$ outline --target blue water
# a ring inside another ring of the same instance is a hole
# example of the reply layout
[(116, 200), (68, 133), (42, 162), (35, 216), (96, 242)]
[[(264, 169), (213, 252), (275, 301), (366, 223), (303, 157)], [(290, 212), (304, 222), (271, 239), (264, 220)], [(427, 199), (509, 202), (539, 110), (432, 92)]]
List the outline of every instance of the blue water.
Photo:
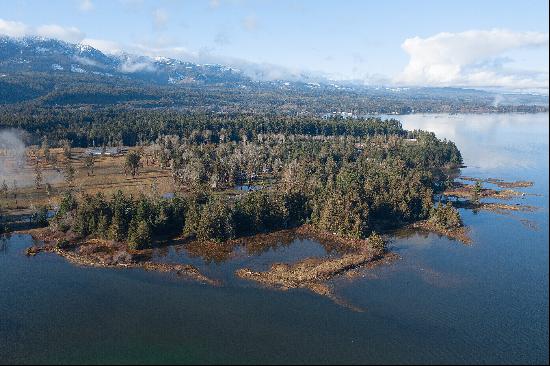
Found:
[[(548, 114), (497, 114), (491, 115), (402, 115), (404, 127), (426, 129), (456, 142), (465, 159), (464, 175), (535, 181), (535, 186), (519, 189), (529, 195), (509, 201), (540, 207), (537, 211), (504, 215), (491, 212), (460, 211), (471, 230), (473, 244), (469, 246), (436, 235), (400, 232), (392, 240), (389, 248), (401, 257), (392, 264), (360, 272), (358, 279), (339, 278), (332, 282), (336, 294), (366, 312), (354, 312), (327, 299), (302, 290), (282, 292), (264, 289), (248, 282), (226, 280), (223, 287), (212, 287), (182, 280), (171, 275), (132, 270), (93, 269), (74, 266), (54, 255), (42, 254), (32, 258), (24, 257), (23, 250), (33, 242), (27, 235), (14, 235), (0, 244), (0, 362), (12, 363), (362, 363), (548, 363)], [(223, 279), (239, 265), (265, 267), (272, 261), (323, 254), (323, 247), (310, 240), (303, 239), (270, 248), (259, 254), (240, 247), (230, 260), (217, 263), (172, 248), (157, 255), (172, 260), (185, 259)], [(527, 219), (537, 230), (523, 224), (520, 219)]]

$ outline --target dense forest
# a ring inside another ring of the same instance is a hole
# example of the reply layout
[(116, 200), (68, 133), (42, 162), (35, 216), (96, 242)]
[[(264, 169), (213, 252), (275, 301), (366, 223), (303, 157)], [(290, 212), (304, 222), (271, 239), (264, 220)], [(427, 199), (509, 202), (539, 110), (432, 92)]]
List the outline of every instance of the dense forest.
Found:
[[(171, 172), (176, 193), (174, 198), (164, 198), (155, 193), (154, 187), (139, 197), (126, 196), (121, 193), (108, 197), (86, 195), (78, 200), (68, 191), (52, 224), (63, 231), (71, 230), (84, 237), (89, 235), (129, 242), (130, 248), (142, 248), (152, 245), (152, 238), (181, 234), (201, 240), (219, 241), (292, 227), (308, 223), (320, 230), (351, 238), (366, 238), (373, 232), (428, 218), (435, 213), (433, 197), (450, 183), (450, 171), (461, 164), (462, 158), (454, 143), (436, 138), (434, 134), (422, 131), (404, 131), (397, 120), (334, 120), (247, 116), (215, 118), (200, 116), (182, 116), (170, 123), (144, 117), (125, 128), (139, 128), (141, 148), (128, 156), (128, 161), (140, 161), (129, 156), (137, 154), (146, 155)], [(99, 142), (110, 134), (122, 132), (108, 124), (88, 128)], [(242, 184), (253, 185), (256, 189), (238, 194), (227, 194), (228, 189)], [(52, 141), (69, 136), (56, 129), (49, 130)]]
[(199, 112), (212, 113), (271, 113), (276, 110), (278, 114), (321, 116), (328, 113), (350, 112), (358, 116), (369, 114), (446, 113), (539, 112), (548, 110), (548, 100), (543, 96), (499, 95), (499, 99), (510, 100), (506, 103), (495, 104), (496, 95), (477, 90), (445, 88), (433, 88), (393, 91), (382, 88), (313, 86), (307, 83), (261, 82), (248, 81), (244, 84), (232, 81), (183, 83), (162, 85), (123, 77), (109, 77), (91, 74), (36, 72), (25, 71), (4, 75), (0, 80), (0, 106), (14, 105), (20, 108), (59, 107), (67, 109), (92, 108), (166, 108), (195, 113)]
[(63, 140), (69, 140), (74, 147), (80, 147), (108, 145), (119, 145), (131, 146), (152, 142), (164, 135), (175, 135), (194, 138), (199, 142), (218, 142), (221, 134), (229, 141), (239, 141), (246, 135), (249, 140), (259, 134), (270, 134), (338, 136), (371, 136), (375, 134), (394, 134), (402, 136), (406, 134), (397, 120), (382, 121), (376, 118), (362, 119), (355, 119), (307, 117), (296, 117), (271, 114), (237, 114), (187, 113), (172, 110), (130, 109), (107, 108), (98, 110), (94, 109), (73, 109), (51, 108), (22, 109), (6, 107), (0, 110), (0, 128), (17, 128), (25, 130), (31, 134), (30, 144), (38, 144), (45, 134), (53, 146), (59, 146)]

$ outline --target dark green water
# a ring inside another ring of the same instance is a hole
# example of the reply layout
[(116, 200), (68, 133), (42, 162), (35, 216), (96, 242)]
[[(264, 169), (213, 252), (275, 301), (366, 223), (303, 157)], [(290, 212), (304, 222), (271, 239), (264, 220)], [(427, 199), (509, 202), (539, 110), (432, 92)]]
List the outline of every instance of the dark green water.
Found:
[(392, 240), (391, 248), (403, 258), (390, 265), (363, 272), (363, 276), (354, 280), (340, 279), (333, 281), (337, 294), (354, 305), (366, 308), (364, 313), (353, 312), (326, 299), (301, 290), (280, 292), (259, 288), (250, 283), (231, 279), (230, 272), (240, 266), (267, 266), (270, 261), (324, 254), (319, 244), (306, 240), (271, 249), (255, 258), (241, 252), (233, 261), (207, 264), (201, 259), (171, 250), (162, 254), (165, 259), (190, 261), (225, 280), (226, 286), (218, 288), (187, 282), (169, 275), (132, 270), (78, 268), (53, 255), (24, 256), (23, 251), (32, 241), (28, 236), (14, 235), (0, 244), (0, 363), (371, 363), (548, 363), (548, 114), (510, 114), (506, 115), (415, 115), (402, 117), (405, 128), (423, 128), (457, 142), (469, 167), (464, 170), (465, 175), (513, 180), (533, 180), (536, 186), (520, 190), (531, 194), (512, 201), (541, 207), (537, 212), (505, 214), (461, 211), (465, 222), (472, 230), (473, 246), (466, 246), (436, 235), (402, 234)]

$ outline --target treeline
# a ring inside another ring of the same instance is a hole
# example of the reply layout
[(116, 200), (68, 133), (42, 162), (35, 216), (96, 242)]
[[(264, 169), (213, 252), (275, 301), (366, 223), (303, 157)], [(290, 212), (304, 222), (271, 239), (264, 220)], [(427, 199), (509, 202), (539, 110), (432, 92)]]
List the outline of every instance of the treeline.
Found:
[(50, 223), (54, 228), (65, 232), (69, 230), (83, 237), (92, 236), (102, 238), (128, 242), (131, 248), (142, 248), (150, 244), (153, 237), (180, 234), (183, 227), (186, 208), (186, 203), (178, 198), (170, 200), (151, 200), (144, 197), (135, 199), (119, 191), (109, 201), (99, 193), (95, 196), (85, 195), (78, 202), (70, 191), (64, 195), (57, 213)]
[(220, 141), (220, 135), (224, 135), (227, 141), (240, 141), (244, 138), (251, 140), (259, 134), (268, 134), (340, 136), (405, 135), (399, 120), (392, 119), (383, 121), (378, 118), (344, 120), (340, 118), (325, 119), (314, 117), (295, 117), (279, 115), (233, 114), (184, 113), (173, 110), (158, 110), (114, 108), (98, 109), (78, 109), (44, 108), (4, 106), (0, 108), (0, 128), (21, 128), (32, 134), (35, 143), (39, 143), (41, 138), (46, 135), (53, 146), (59, 145), (65, 140), (69, 140), (74, 147), (80, 147), (108, 145), (120, 145), (132, 146), (153, 142), (163, 135), (176, 135), (182, 137), (196, 136), (198, 142), (207, 142), (216, 143)]
[[(150, 144), (167, 135), (174, 135), (192, 140), (197, 143), (209, 143), (249, 141), (256, 140), (259, 135), (283, 134), (289, 136), (342, 136), (362, 138), (378, 135), (408, 137), (415, 137), (414, 133), (403, 130), (400, 122), (395, 119), (382, 120), (377, 118), (344, 119), (340, 117), (323, 118), (312, 116), (292, 116), (280, 114), (232, 113), (208, 113), (204, 112), (188, 113), (171, 109), (135, 109), (123, 107), (89, 108), (38, 107), (30, 105), (0, 105), (0, 128), (20, 128), (30, 133), (29, 144), (40, 144), (42, 137), (47, 136), (52, 146), (60, 146), (68, 139), (73, 147), (104, 146), (112, 146), (121, 145), (130, 146)], [(102, 97), (100, 93), (95, 96)]]
[(24, 66), (17, 63), (0, 64), (0, 68), (5, 75), (0, 85), (0, 105), (17, 103), (21, 106), (49, 107), (72, 109), (103, 107), (122, 108), (174, 108), (192, 113), (202, 112), (213, 113), (269, 113), (275, 110), (282, 115), (321, 115), (328, 112), (352, 112), (358, 115), (373, 113), (389, 114), (424, 113), (462, 113), (529, 112), (548, 111), (548, 98), (533, 96), (507, 96), (499, 106), (494, 105), (495, 95), (475, 90), (444, 88), (414, 88), (410, 90), (403, 89), (398, 92), (385, 89), (353, 87), (336, 88), (326, 85), (315, 87), (305, 82), (292, 82), (287, 85), (283, 81), (269, 82), (259, 82), (251, 80), (243, 75), (204, 69), (179, 81), (171, 80), (177, 84), (168, 83), (170, 77), (169, 73), (119, 73), (111, 74), (106, 70), (85, 73), (50, 71), (53, 60), (44, 64), (35, 59), (41, 66), (34, 63)]
[(119, 191), (108, 200), (100, 194), (94, 196), (84, 195), (79, 201), (69, 192), (63, 198), (59, 210), (50, 223), (53, 228), (65, 232), (69, 230), (81, 237), (89, 236), (127, 242), (130, 249), (141, 249), (152, 247), (154, 239), (183, 235), (201, 240), (223, 241), (237, 237), (293, 227), (306, 222), (308, 213), (306, 197), (298, 193), (262, 192), (252, 192), (237, 199), (201, 193), (195, 193), (182, 198), (177, 196), (170, 199), (142, 196), (134, 198)]

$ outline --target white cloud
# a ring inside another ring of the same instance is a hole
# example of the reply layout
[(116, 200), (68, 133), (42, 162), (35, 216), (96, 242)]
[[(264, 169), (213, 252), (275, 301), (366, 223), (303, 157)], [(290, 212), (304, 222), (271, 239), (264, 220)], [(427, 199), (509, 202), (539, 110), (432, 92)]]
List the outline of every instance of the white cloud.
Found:
[(521, 70), (504, 67), (514, 61), (505, 56), (507, 52), (526, 47), (539, 48), (546, 48), (547, 55), (549, 38), (548, 33), (530, 32), (516, 32), (505, 30), (495, 29), (493, 30), (474, 30), (458, 33), (440, 33), (427, 38), (417, 37), (406, 39), (402, 45), (403, 50), (410, 56), (409, 62), (401, 74), (396, 77), (394, 81), (399, 84), (441, 86), (501, 87), (526, 88), (548, 88), (548, 70)]
[(188, 61), (193, 61), (197, 62), (198, 58), (198, 53), (189, 50), (177, 42), (171, 39), (166, 39), (162, 37), (160, 37), (153, 39), (146, 39), (141, 42), (130, 45), (126, 48), (127, 51), (133, 53), (153, 57), (160, 56), (169, 57), (177, 59), (182, 59)]
[(86, 57), (74, 56), (73, 59), (78, 63), (82, 65), (91, 66), (93, 66), (96, 67), (101, 65), (97, 62), (91, 59)]
[(82, 0), (80, 3), (80, 10), (84, 12), (88, 12), (93, 10), (94, 9), (94, 5), (92, 1), (90, 0)]
[(12, 37), (39, 36), (47, 38), (54, 38), (69, 42), (76, 43), (84, 39), (85, 34), (76, 27), (64, 27), (56, 24), (44, 25), (37, 27), (32, 27), (20, 22), (0, 19), (0, 34)]
[(321, 76), (317, 75), (313, 72), (305, 72), (301, 69), (297, 68), (290, 68), (278, 65), (267, 63), (255, 63), (243, 60), (234, 60), (232, 64), (237, 65), (239, 69), (243, 71), (246, 75), (255, 80), (270, 81), (276, 80), (299, 81), (305, 81), (316, 82), (323, 79)]
[(122, 47), (118, 43), (111, 41), (99, 39), (84, 38), (81, 42), (83, 44), (88, 45), (103, 52), (103, 53), (116, 54), (122, 52)]
[(124, 73), (132, 73), (136, 72), (145, 71), (150, 72), (155, 71), (155, 68), (151, 61), (146, 59), (147, 58), (139, 57), (128, 56), (120, 66), (120, 71)]
[[(16, 37), (33, 36), (37, 35), (45, 37), (56, 38), (75, 43), (79, 42), (97, 49), (105, 53), (116, 54), (127, 52), (152, 57), (163, 56), (198, 63), (210, 63), (228, 65), (241, 70), (250, 77), (259, 80), (274, 80), (279, 79), (298, 80), (305, 78), (311, 81), (315, 81), (321, 78), (318, 74), (297, 69), (292, 69), (267, 63), (257, 63), (234, 57), (229, 57), (213, 54), (211, 49), (203, 48), (197, 51), (188, 49), (176, 40), (162, 37), (146, 40), (140, 43), (128, 44), (120, 44), (109, 40), (86, 38), (84, 33), (74, 27), (62, 27), (58, 25), (45, 25), (35, 28), (20, 22), (0, 20), (0, 34)], [(155, 71), (154, 63), (143, 58), (128, 57), (120, 66), (121, 72), (130, 73), (142, 71)], [(215, 42), (218, 46), (225, 44), (230, 40), (221, 32), (216, 35)], [(89, 60), (82, 58), (74, 60), (82, 64), (90, 64)], [(255, 18), (249, 24), (252, 30), (257, 26)]]
[(120, 66), (120, 71), (126, 73), (132, 73), (142, 71), (148, 71), (150, 72), (155, 70), (154, 66), (150, 63), (146, 62), (139, 62), (133, 63), (129, 61), (127, 61)]
[(161, 8), (158, 8), (153, 11), (152, 16), (153, 14), (153, 23), (156, 28), (163, 28), (168, 23), (169, 17), (169, 16), (166, 10)]
[[(219, 55), (212, 52), (213, 50), (203, 47), (197, 51), (188, 49), (174, 40), (168, 39), (157, 38), (152, 40), (145, 40), (141, 43), (131, 45), (125, 49), (129, 52), (151, 57), (163, 56), (195, 63), (200, 64), (216, 64), (225, 65), (241, 71), (246, 75), (255, 80), (289, 80), (296, 81), (300, 80), (315, 81), (326, 81), (326, 78), (320, 72), (307, 71), (297, 68), (292, 68), (266, 63), (253, 62), (239, 58)], [(139, 64), (137, 60), (133, 62), (129, 62), (125, 72), (132, 72), (133, 65)]]
[(22, 22), (14, 21), (4, 20), (0, 18), (0, 34), (6, 35), (12, 37), (22, 37), (28, 35), (30, 32), (30, 28)]
[(75, 27), (64, 27), (54, 24), (49, 25), (45, 25), (37, 27), (35, 33), (40, 36), (48, 38), (54, 38), (64, 40), (64, 41), (76, 43), (84, 39), (85, 34)]

